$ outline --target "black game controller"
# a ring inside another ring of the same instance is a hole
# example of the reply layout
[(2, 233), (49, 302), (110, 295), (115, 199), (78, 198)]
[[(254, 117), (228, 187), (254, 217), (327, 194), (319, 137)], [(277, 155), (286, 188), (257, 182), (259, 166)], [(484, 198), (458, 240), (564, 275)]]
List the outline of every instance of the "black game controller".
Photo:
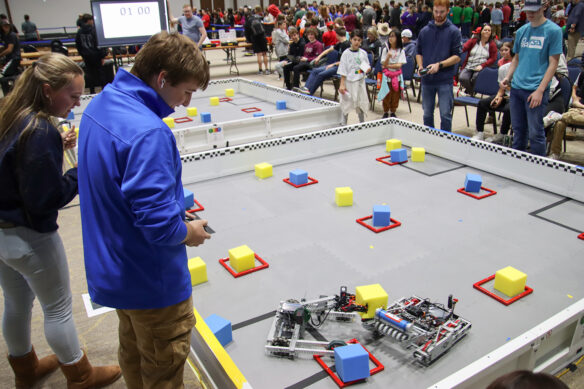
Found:
[(426, 75), (429, 72), (430, 68), (431, 67), (427, 67), (427, 68), (422, 69), (419, 71), (419, 75), (422, 76)]

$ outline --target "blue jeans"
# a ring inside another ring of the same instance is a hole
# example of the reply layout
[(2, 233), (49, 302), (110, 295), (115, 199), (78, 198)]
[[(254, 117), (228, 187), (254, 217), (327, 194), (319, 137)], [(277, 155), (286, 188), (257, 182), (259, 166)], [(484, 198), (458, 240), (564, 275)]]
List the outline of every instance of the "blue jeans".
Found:
[(311, 95), (313, 95), (321, 84), (327, 79), (332, 76), (334, 76), (337, 72), (338, 67), (334, 66), (327, 70), (325, 65), (312, 70), (304, 86), (309, 90)]
[(445, 131), (451, 131), (452, 121), (452, 111), (454, 99), (453, 92), (453, 85), (452, 80), (450, 82), (443, 84), (430, 84), (422, 83), (422, 100), (424, 125), (431, 127), (434, 127), (434, 111), (436, 94), (438, 94), (441, 125), (440, 128)]
[(544, 110), (548, 103), (549, 89), (544, 92), (541, 104), (534, 108), (530, 108), (527, 100), (529, 96), (533, 91), (518, 89), (511, 89), (510, 98), (510, 106), (511, 122), (513, 130), (513, 142), (512, 147), (517, 150), (526, 151), (528, 138), (530, 143), (531, 153), (538, 155), (545, 156), (546, 152), (546, 138), (543, 124)]
[(2, 330), (10, 356), (23, 356), (31, 350), (31, 321), (33, 302), (36, 295), (44, 312), (44, 329), (47, 342), (61, 363), (74, 363), (83, 356), (79, 343), (72, 315), (72, 299), (67, 261), (63, 245), (57, 232), (40, 233), (26, 227), (0, 228), (0, 284), (4, 293), (4, 311)]

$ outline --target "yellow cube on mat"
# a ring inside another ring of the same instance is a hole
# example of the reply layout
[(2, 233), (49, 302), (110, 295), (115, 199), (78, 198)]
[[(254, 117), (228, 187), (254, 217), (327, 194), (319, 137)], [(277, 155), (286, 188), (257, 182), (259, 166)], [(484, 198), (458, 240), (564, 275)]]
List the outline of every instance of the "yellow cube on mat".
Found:
[(353, 202), (353, 192), (351, 188), (349, 187), (338, 187), (336, 188), (335, 189), (335, 199), (336, 205), (340, 207), (343, 206), (352, 206)]
[(495, 274), (494, 290), (495, 289), (499, 291), (510, 297), (516, 296), (521, 293), (525, 290), (526, 282), (527, 275), (524, 273), (510, 266), (497, 271)]
[(197, 257), (188, 259), (188, 267), (191, 277), (191, 282), (192, 286), (205, 282), (209, 279), (207, 277), (206, 264), (201, 257)]
[(226, 97), (233, 97), (234, 95), (234, 89), (225, 89), (225, 93)]
[(375, 312), (377, 308), (386, 308), (388, 301), (388, 295), (385, 291), (380, 284), (371, 284), (373, 285), (360, 286), (356, 287), (356, 298), (355, 303), (362, 305), (368, 305), (368, 311), (364, 313), (359, 313), (363, 319), (372, 318), (375, 316)]
[(272, 165), (264, 162), (265, 163), (260, 163), (255, 165), (255, 175), (259, 178), (263, 179), (264, 178), (270, 177), (274, 174), (273, 173)]
[(251, 269), (255, 267), (255, 254), (247, 245), (243, 245), (232, 249), (228, 251), (229, 255), (229, 259), (230, 265), (236, 272), (240, 272)]
[(425, 158), (425, 149), (421, 147), (412, 147), (411, 152), (412, 163), (413, 162), (424, 162)]
[(402, 148), (402, 145), (401, 140), (395, 139), (388, 139), (390, 140), (386, 140), (386, 151), (388, 151), (388, 152), (392, 150)]
[(175, 123), (173, 118), (171, 117), (167, 117), (163, 118), (164, 123), (165, 122), (169, 128), (173, 128), (175, 127)]
[(196, 107), (187, 107), (187, 115), (190, 116), (196, 116), (198, 115), (198, 111)]
[(210, 105), (214, 106), (219, 105), (219, 98), (217, 97), (211, 97), (210, 100)]

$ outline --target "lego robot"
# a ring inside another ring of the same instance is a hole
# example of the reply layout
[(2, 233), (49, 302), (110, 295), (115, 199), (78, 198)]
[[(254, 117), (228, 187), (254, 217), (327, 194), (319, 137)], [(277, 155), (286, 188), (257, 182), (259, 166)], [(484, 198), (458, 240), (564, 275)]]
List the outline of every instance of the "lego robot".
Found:
[(458, 300), (449, 295), (447, 308), (442, 304), (430, 302), (430, 300), (414, 296), (399, 299), (386, 309), (378, 308), (373, 319), (366, 320), (362, 323), (365, 328), (373, 332), (376, 337), (388, 336), (401, 344), (406, 349), (413, 349), (413, 357), (426, 367), (451, 348), (468, 333), (471, 327), (471, 323), (454, 313), (454, 308)]
[(304, 300), (291, 300), (281, 301), (270, 330), (265, 348), (268, 355), (288, 358), (292, 359), (303, 354), (311, 357), (317, 353), (321, 355), (334, 355), (334, 347), (345, 344), (345, 342), (336, 340), (329, 342), (303, 340), (305, 330), (309, 330), (320, 327), (327, 319), (332, 318), (338, 321), (351, 322), (359, 317), (356, 312), (367, 312), (367, 306), (355, 304), (355, 295), (347, 293), (347, 288), (343, 286), (340, 290), (340, 295), (322, 296), (320, 298), (308, 301)]

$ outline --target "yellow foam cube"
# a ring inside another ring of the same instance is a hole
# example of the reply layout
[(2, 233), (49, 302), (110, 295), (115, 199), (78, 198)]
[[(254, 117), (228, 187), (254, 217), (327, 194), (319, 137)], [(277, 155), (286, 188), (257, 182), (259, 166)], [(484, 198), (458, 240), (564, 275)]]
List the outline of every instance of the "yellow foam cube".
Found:
[(421, 147), (412, 147), (411, 152), (411, 156), (412, 162), (424, 162), (425, 158), (425, 149)]
[(228, 251), (229, 255), (229, 261), (231, 266), (236, 272), (240, 272), (251, 269), (255, 267), (255, 254), (247, 245), (244, 245), (233, 248)]
[(351, 188), (349, 187), (338, 187), (336, 188), (335, 189), (335, 199), (336, 205), (340, 207), (343, 206), (352, 206), (353, 202), (353, 192)]
[(187, 107), (187, 115), (190, 116), (196, 116), (198, 115), (198, 111), (196, 107)]
[(192, 286), (200, 284), (208, 280), (207, 275), (206, 264), (201, 257), (197, 257), (188, 259), (188, 267), (191, 277), (191, 282)]
[(267, 163), (263, 162), (265, 163), (260, 163), (255, 165), (255, 174), (258, 178), (262, 179), (264, 178), (271, 177), (273, 174), (273, 169), (271, 164)]
[(525, 289), (527, 275), (524, 273), (510, 266), (499, 270), (495, 273), (495, 277), (494, 288), (499, 291), (510, 297), (516, 296), (524, 291)]
[(386, 151), (388, 151), (388, 152), (392, 150), (402, 148), (402, 145), (401, 140), (395, 139), (388, 139), (390, 140), (386, 140)]
[(225, 93), (226, 97), (233, 97), (234, 95), (234, 89), (225, 89)]
[(210, 100), (210, 104), (211, 106), (215, 106), (219, 105), (219, 98), (217, 97), (211, 97)]
[(169, 128), (173, 128), (175, 127), (175, 123), (173, 118), (171, 117), (166, 117), (162, 119)]
[(388, 295), (379, 283), (370, 285), (356, 287), (356, 303), (362, 305), (368, 305), (368, 311), (363, 313), (364, 312), (359, 312), (359, 313), (363, 319), (374, 318), (376, 309), (381, 308), (386, 308), (388, 301)]

